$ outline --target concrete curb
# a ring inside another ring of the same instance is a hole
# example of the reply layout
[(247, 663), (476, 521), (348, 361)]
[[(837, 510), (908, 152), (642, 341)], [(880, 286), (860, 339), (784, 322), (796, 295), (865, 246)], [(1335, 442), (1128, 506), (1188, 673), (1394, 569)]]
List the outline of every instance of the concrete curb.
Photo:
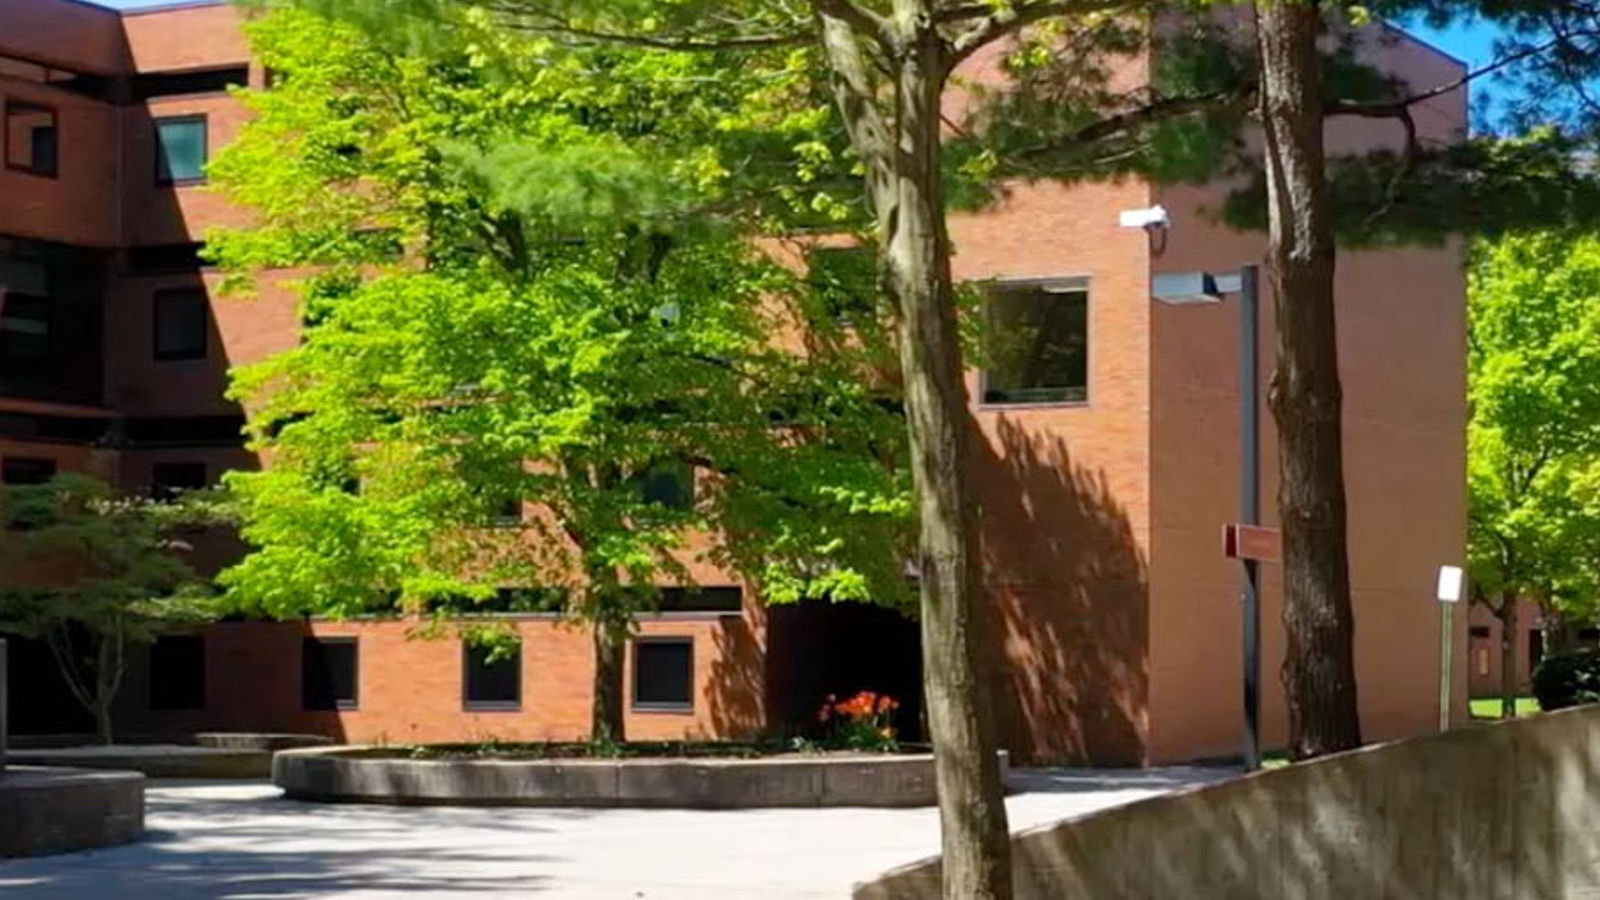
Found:
[(273, 752), (268, 750), (228, 749), (173, 745), (113, 745), (109, 747), (84, 747), (41, 749), (12, 749), (7, 756), (11, 764), (20, 765), (129, 771), (153, 778), (254, 779), (269, 777)]
[(362, 745), (281, 751), (273, 758), (273, 782), (291, 798), (323, 801), (484, 806), (492, 805), (722, 809), (774, 807), (916, 807), (936, 804), (932, 755), (857, 755), (830, 757), (789, 756), (759, 759), (495, 760), (420, 760), (363, 758), (355, 755), (373, 749)]

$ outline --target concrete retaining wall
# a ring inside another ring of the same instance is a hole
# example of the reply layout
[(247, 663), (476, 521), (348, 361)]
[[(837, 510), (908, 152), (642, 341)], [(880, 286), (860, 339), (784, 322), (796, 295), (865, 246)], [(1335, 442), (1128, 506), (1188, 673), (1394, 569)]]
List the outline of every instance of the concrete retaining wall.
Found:
[[(1176, 897), (1225, 897), (1231, 900), (1298, 900), (1366, 897), (1538, 900), (1600, 896), (1600, 705), (1387, 744), (1142, 802), (1088, 817), (1024, 832), (1012, 838), (1017, 900), (1115, 898), (1119, 900), (1169, 900)], [(930, 858), (856, 887), (855, 900), (938, 898), (939, 862)]]
[(273, 759), (273, 781), (292, 798), (404, 804), (425, 804), (712, 808), (854, 806), (877, 807), (927, 806), (936, 803), (932, 755), (865, 755), (833, 758), (800, 756), (744, 760), (709, 759), (545, 760), (478, 760), (444, 761), (371, 758), (355, 756), (365, 747), (281, 751)]
[(143, 777), (139, 773), (22, 767), (12, 762), (0, 777), (0, 858), (40, 855), (114, 845), (135, 840), (143, 831)]
[(260, 779), (270, 776), (272, 751), (252, 749), (227, 749), (182, 745), (157, 745), (95, 745), (58, 748), (12, 749), (9, 758), (12, 764), (133, 771), (152, 778)]

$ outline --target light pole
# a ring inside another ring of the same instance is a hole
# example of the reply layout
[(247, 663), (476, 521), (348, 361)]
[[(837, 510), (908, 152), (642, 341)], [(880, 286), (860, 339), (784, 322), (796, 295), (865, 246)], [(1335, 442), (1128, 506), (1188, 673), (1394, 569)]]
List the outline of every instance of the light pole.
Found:
[[(1240, 524), (1250, 526), (1259, 525), (1259, 385), (1258, 366), (1259, 344), (1258, 316), (1259, 298), (1259, 266), (1250, 263), (1233, 274), (1215, 275), (1205, 272), (1157, 273), (1152, 277), (1151, 298), (1164, 303), (1179, 305), (1220, 302), (1223, 294), (1236, 293), (1239, 298), (1239, 318)], [(1241, 594), (1243, 669), (1243, 757), (1247, 772), (1260, 767), (1259, 713), (1260, 705), (1260, 647), (1259, 558), (1241, 551), (1237, 554), (1242, 565)]]

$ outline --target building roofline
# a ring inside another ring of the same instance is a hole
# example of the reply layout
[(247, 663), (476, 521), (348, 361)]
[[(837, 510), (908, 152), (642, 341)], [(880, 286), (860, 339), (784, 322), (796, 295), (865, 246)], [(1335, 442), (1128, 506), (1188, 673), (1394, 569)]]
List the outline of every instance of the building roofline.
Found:
[(123, 18), (197, 8), (228, 5), (226, 0), (174, 0), (170, 2), (130, 9), (115, 10)]
[(1462, 68), (1464, 74), (1472, 72), (1472, 66), (1468, 61), (1442, 49), (1434, 43), (1419, 36), (1394, 22), (1387, 19), (1380, 19), (1381, 25), (1385, 28), (1411, 43), (1451, 62)]

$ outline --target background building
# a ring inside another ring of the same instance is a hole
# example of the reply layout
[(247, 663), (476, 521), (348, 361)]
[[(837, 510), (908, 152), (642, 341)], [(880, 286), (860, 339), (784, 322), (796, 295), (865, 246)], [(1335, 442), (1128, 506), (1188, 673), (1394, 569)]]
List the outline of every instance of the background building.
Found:
[[(1224, 196), (1218, 188), (1156, 186), (1130, 179), (1094, 185), (1017, 184), (994, 209), (951, 217), (957, 278), (993, 280), (988, 312), (997, 327), (1038, 326), (1040, 366), (1005, 359), (969, 376), (987, 589), (992, 598), (1003, 677), (999, 706), (1006, 745), (1026, 760), (1137, 764), (1236, 754), (1241, 706), (1237, 564), (1221, 556), (1219, 526), (1238, 518), (1237, 301), (1178, 309), (1150, 301), (1152, 273), (1234, 269), (1261, 256), (1262, 236), (1226, 231), (1207, 214)], [(235, 8), (205, 3), (119, 13), (73, 0), (0, 0), (0, 85), (6, 159), (0, 171), (0, 477), (15, 483), (73, 469), (102, 475), (129, 492), (209, 485), (226, 469), (257, 466), (238, 438), (243, 412), (222, 397), (228, 367), (292, 345), (298, 327), (293, 297), (269, 284), (255, 301), (216, 300), (195, 250), (206, 226), (248, 221), (204, 188), (203, 162), (237, 131), (244, 113), (226, 87), (264, 84), (239, 32)], [(1362, 721), (1369, 739), (1425, 732), (1436, 722), (1437, 613), (1430, 595), (1436, 565), (1462, 561), (1465, 523), (1464, 281), (1457, 247), (1340, 254), (1338, 303)], [(549, 618), (526, 616), (520, 656), (495, 667), (450, 640), (410, 640), (406, 621), (222, 623), (195, 635), (163, 639), (138, 661), (125, 693), (124, 731), (173, 734), (204, 729), (319, 730), (357, 741), (580, 738), (588, 731), (592, 666), (588, 636)], [(628, 659), (630, 737), (736, 736), (810, 720), (824, 695), (869, 687), (904, 698), (905, 727), (915, 730), (920, 676), (915, 625), (881, 609), (813, 604), (768, 610), (730, 584), (668, 596), (667, 611), (647, 619)], [(16, 732), (77, 729), (48, 659), (25, 644), (12, 653)], [(1462, 64), (1387, 29), (1375, 29), (1369, 50), (1382, 65), (1425, 88), (1460, 77)], [(1277, 570), (1264, 569), (1264, 742), (1284, 740)], [(1416, 118), (1423, 139), (1447, 139), (1465, 130), (1465, 96), (1459, 91), (1423, 104)], [(1336, 149), (1399, 140), (1401, 126), (1356, 120), (1329, 130)], [(1172, 227), (1157, 233), (1118, 227), (1118, 212), (1159, 204), (1171, 212)], [(1276, 465), (1269, 418), (1263, 409), (1262, 508), (1270, 524)], [(1270, 298), (1263, 298), (1261, 373), (1269, 375), (1273, 341)], [(969, 61), (977, 76), (997, 64), (993, 54)], [(1464, 701), (1468, 672), (1458, 667), (1457, 703)], [(1465, 657), (1466, 622), (1455, 637)]]

